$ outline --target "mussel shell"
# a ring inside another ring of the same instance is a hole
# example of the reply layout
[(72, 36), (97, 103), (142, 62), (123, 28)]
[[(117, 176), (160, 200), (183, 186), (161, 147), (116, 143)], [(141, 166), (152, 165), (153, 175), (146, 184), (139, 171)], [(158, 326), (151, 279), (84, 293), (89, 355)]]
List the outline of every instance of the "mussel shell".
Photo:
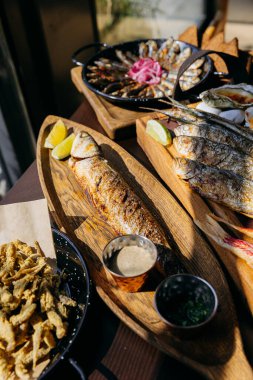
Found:
[(253, 105), (253, 86), (243, 83), (235, 85), (226, 85), (216, 88), (205, 91), (200, 94), (200, 97), (204, 103), (206, 103), (208, 106), (222, 108), (222, 109), (227, 108), (246, 108)]

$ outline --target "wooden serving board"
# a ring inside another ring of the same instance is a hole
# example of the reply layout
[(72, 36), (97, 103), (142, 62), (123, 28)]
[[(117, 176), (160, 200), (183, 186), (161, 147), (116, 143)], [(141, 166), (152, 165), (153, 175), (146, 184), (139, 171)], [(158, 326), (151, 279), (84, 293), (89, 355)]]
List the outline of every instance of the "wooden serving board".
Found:
[(99, 121), (102, 126), (108, 135), (112, 139), (116, 139), (126, 137), (135, 136), (135, 120), (151, 113), (135, 111), (122, 108), (115, 105), (98, 96), (90, 90), (88, 88), (85, 84), (82, 79), (82, 67), (76, 67), (71, 69), (71, 76), (72, 80), (78, 91), (84, 94), (87, 99), (94, 110)]
[[(213, 212), (218, 215), (235, 224), (241, 225), (235, 213), (223, 206), (211, 201), (206, 201), (189, 187), (187, 183), (178, 178), (173, 168), (173, 158), (179, 156), (173, 146), (166, 148), (154, 140), (145, 132), (146, 124), (150, 117), (145, 117), (136, 121), (137, 129), (137, 141), (146, 154), (159, 175), (186, 209), (193, 219), (197, 219), (205, 223), (207, 214)], [(248, 266), (245, 261), (235, 256), (230, 252), (219, 246), (207, 235), (207, 238), (228, 270), (230, 274), (241, 293), (246, 299), (252, 314), (253, 314), (253, 269)], [(218, 223), (214, 222), (216, 226), (213, 232), (216, 236), (218, 231), (222, 231), (222, 227)], [(153, 118), (157, 116), (159, 119), (159, 116), (154, 114)]]
[(92, 278), (101, 297), (117, 316), (141, 337), (159, 349), (194, 368), (210, 379), (219, 379), (236, 380), (241, 377), (245, 380), (253, 379), (252, 370), (247, 361), (242, 348), (242, 343), (231, 295), (226, 281), (221, 269), (210, 248), (200, 234), (189, 216), (169, 192), (144, 167), (122, 148), (108, 138), (89, 128), (73, 122), (62, 119), (67, 126), (69, 130), (88, 132), (98, 143), (105, 157), (115, 169), (121, 173), (129, 184), (142, 199), (161, 224), (174, 250), (180, 252), (180, 259), (188, 271), (204, 278), (211, 283), (217, 292), (219, 300), (219, 309), (215, 318), (205, 331), (192, 339), (185, 340), (173, 335), (169, 332), (166, 324), (160, 320), (153, 306), (154, 289), (148, 286), (142, 291), (135, 293), (129, 293), (119, 290), (111, 281), (103, 267), (101, 259), (101, 254), (104, 247), (109, 240), (116, 236), (115, 232), (106, 222), (94, 207), (87, 193), (82, 190), (77, 182), (66, 161), (57, 161), (52, 158), (50, 150), (42, 147), (52, 125), (59, 119), (55, 116), (47, 116), (41, 128), (37, 145), (37, 158), (39, 175), (43, 191), (47, 199), (52, 215), (59, 227), (64, 229), (68, 235), (77, 245), (87, 261)]

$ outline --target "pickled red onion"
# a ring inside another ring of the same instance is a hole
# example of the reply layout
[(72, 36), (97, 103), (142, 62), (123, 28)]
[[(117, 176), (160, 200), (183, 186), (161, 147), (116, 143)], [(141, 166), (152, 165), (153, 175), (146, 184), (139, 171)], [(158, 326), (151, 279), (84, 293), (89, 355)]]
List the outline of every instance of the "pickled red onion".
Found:
[(128, 73), (128, 76), (140, 83), (153, 84), (159, 84), (162, 73), (162, 68), (158, 62), (153, 60), (152, 58), (143, 58), (135, 62), (131, 68)]

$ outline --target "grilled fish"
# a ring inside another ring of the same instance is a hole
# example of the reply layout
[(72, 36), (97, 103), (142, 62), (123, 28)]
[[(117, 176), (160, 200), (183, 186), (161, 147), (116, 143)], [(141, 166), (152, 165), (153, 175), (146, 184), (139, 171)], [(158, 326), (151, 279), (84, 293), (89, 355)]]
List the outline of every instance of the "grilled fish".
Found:
[(184, 158), (177, 158), (174, 162), (175, 171), (180, 178), (187, 180), (191, 188), (197, 191), (201, 195), (207, 198), (222, 204), (236, 211), (250, 215), (253, 215), (253, 183), (230, 171), (220, 170), (214, 167), (207, 166), (195, 161)]
[(176, 136), (184, 136), (201, 137), (210, 140), (214, 142), (218, 142), (222, 144), (229, 145), (230, 147), (240, 151), (252, 157), (253, 157), (253, 143), (247, 139), (242, 136), (235, 133), (231, 131), (227, 130), (220, 126), (204, 125), (187, 124), (183, 124), (175, 128), (174, 132)]
[(193, 123), (200, 126), (205, 126), (209, 125), (220, 126), (229, 131), (236, 133), (245, 138), (253, 142), (253, 132), (250, 128), (239, 125), (230, 120), (225, 119), (214, 114), (191, 108), (188, 107), (170, 98), (169, 97), (169, 101), (165, 100), (160, 100), (160, 102), (171, 105), (175, 106), (173, 108), (166, 110), (160, 110), (152, 108), (147, 108), (166, 115), (170, 117), (173, 120), (184, 123)]
[(97, 144), (96, 144), (94, 140), (88, 133), (84, 132), (79, 132), (76, 136), (73, 143), (71, 151), (71, 156), (75, 158), (85, 158), (100, 155), (100, 151)]
[(206, 139), (197, 137), (179, 136), (173, 139), (173, 144), (176, 149), (178, 153), (189, 159), (198, 161), (206, 165), (214, 166), (220, 169), (231, 170), (235, 173), (249, 180), (253, 181), (253, 158), (232, 148), (228, 145), (216, 143)]
[(79, 161), (73, 162), (71, 165), (76, 177), (82, 186), (88, 188), (96, 208), (104, 214), (105, 214), (110, 224), (119, 232), (125, 234), (140, 234), (150, 238), (153, 242), (165, 245), (166, 241), (164, 234), (158, 224), (142, 202), (124, 180), (108, 163), (102, 156), (95, 156)]
[[(88, 190), (95, 206), (102, 215), (105, 216), (109, 224), (120, 234), (139, 234), (147, 237), (159, 246), (158, 268), (162, 273), (171, 274), (177, 272), (182, 272), (183, 268), (171, 251), (169, 244), (162, 229), (141, 200), (134, 192), (117, 171), (113, 169), (99, 151), (99, 156), (96, 150), (92, 149), (85, 159), (76, 159), (72, 156), (69, 160), (69, 164), (82, 188)], [(93, 141), (93, 145), (98, 145), (90, 135), (88, 139)], [(76, 154), (74, 148), (72, 154)], [(162, 251), (161, 246), (166, 247)]]

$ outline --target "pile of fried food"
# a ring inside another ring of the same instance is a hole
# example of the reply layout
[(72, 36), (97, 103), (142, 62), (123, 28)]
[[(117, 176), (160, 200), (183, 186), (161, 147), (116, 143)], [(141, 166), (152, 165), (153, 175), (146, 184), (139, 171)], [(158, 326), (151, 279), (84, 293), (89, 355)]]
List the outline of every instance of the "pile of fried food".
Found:
[(49, 266), (38, 243), (33, 247), (18, 240), (7, 244), (0, 245), (0, 380), (20, 379), (25, 380), (38, 377), (49, 362), (49, 353), (56, 345), (58, 340), (63, 338), (67, 332), (67, 322), (69, 311), (68, 307), (76, 307), (76, 302), (68, 297), (59, 289), (61, 281), (60, 275), (54, 273), (53, 269)]

